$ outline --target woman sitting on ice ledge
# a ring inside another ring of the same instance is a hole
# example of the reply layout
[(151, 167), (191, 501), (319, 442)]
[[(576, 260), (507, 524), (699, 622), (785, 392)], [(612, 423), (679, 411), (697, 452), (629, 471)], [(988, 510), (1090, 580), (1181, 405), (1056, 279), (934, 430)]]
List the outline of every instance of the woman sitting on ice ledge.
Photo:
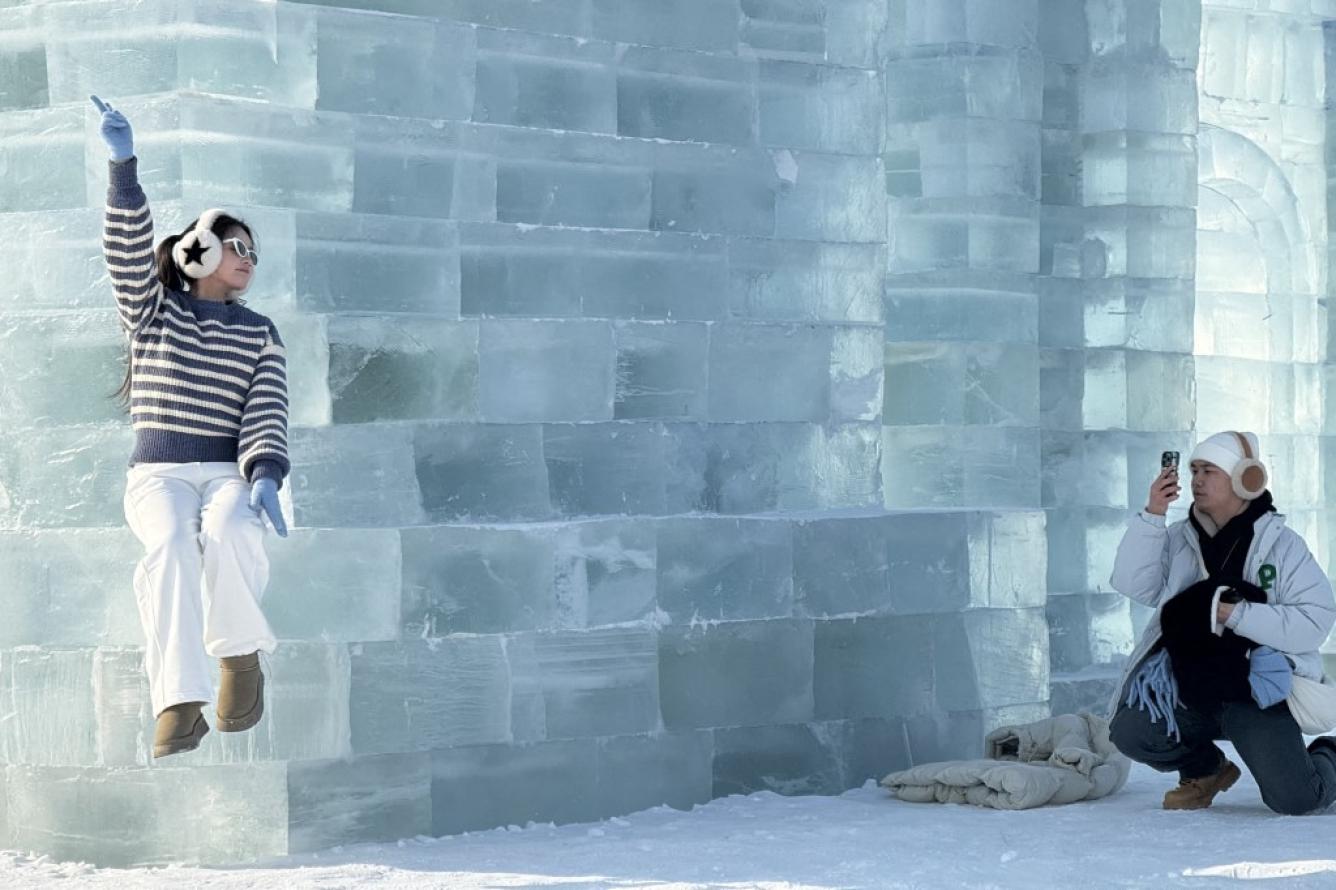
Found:
[(287, 391), (284, 346), (273, 321), (247, 308), (239, 298), (248, 287), (259, 256), (251, 228), (222, 210), (210, 210), (154, 248), (152, 218), (137, 172), (131, 128), (124, 115), (94, 96), (101, 118), (100, 133), (112, 156), (104, 232), (104, 253), (130, 355), (120, 394), (128, 399), (135, 439), (124, 501), (126, 520), (146, 551), (134, 574), (134, 590), (146, 641), (144, 657), (155, 718), (154, 758), (194, 750), (209, 729), (201, 707), (214, 699), (208, 658), (220, 659), (220, 683), (214, 717), (220, 732), (245, 731), (261, 720), (264, 702), (259, 652), (272, 652), (277, 642), (258, 604), (269, 575), (263, 516), (267, 515), (280, 537), (287, 533), (276, 495), (290, 467), (287, 452)]
[(1164, 772), (1178, 771), (1180, 783), (1163, 797), (1165, 809), (1202, 809), (1240, 778), (1240, 769), (1226, 758), (1214, 741), (1229, 739), (1256, 780), (1264, 802), (1278, 813), (1298, 815), (1325, 811), (1336, 799), (1336, 739), (1321, 736), (1305, 747), (1299, 719), (1309, 732), (1331, 730), (1336, 717), (1327, 716), (1336, 688), (1325, 684), (1319, 648), (1336, 622), (1332, 586), (1303, 541), (1274, 508), (1255, 434), (1225, 431), (1203, 440), (1192, 454), (1190, 463), (1193, 501), (1188, 518), (1166, 527), (1166, 507), (1180, 495), (1177, 468), (1168, 467), (1152, 482), (1148, 506), (1131, 519), (1117, 552), (1111, 583), (1117, 592), (1157, 609), (1128, 663), (1112, 703), (1111, 740), (1126, 756)]

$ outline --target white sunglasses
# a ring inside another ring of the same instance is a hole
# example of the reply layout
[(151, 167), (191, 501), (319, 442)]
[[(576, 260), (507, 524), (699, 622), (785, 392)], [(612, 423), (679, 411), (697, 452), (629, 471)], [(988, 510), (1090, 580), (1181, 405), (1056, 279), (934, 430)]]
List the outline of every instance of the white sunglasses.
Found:
[(259, 260), (259, 255), (257, 251), (250, 247), (241, 239), (237, 237), (233, 237), (223, 241), (224, 244), (230, 246), (238, 257), (243, 258), (248, 258), (253, 266), (258, 266)]

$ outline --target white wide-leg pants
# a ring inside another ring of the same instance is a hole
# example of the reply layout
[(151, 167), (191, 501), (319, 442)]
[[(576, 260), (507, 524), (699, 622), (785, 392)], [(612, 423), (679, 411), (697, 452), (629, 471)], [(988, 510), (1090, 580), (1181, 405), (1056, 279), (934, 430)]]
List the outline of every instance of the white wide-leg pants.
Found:
[(140, 463), (128, 469), (124, 508), (127, 523), (147, 551), (135, 569), (133, 587), (146, 640), (145, 661), (154, 716), (176, 703), (214, 700), (209, 659), (275, 650), (276, 641), (259, 605), (270, 574), (264, 539), (267, 533), (263, 519), (249, 508), (250, 485), (240, 474), (236, 462)]

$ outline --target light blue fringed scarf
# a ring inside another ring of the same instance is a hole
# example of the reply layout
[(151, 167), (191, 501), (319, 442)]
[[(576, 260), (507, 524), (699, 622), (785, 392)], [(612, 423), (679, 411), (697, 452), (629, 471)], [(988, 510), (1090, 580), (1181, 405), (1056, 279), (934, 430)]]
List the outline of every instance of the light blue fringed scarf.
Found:
[(1131, 682), (1125, 702), (1128, 706), (1147, 711), (1152, 722), (1158, 722), (1163, 716), (1168, 734), (1181, 742), (1181, 735), (1174, 711), (1180, 704), (1178, 688), (1172, 672), (1168, 652), (1162, 649), (1155, 655), (1145, 661)]

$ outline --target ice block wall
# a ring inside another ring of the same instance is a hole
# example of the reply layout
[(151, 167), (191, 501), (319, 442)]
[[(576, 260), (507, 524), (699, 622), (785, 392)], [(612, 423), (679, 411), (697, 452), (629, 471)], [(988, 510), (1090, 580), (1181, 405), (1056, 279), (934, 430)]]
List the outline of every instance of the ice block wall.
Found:
[[(112, 0), (0, 7), (0, 269), (0, 413), (0, 559), (8, 617), (0, 631), (0, 758), (4, 763), (3, 845), (103, 863), (239, 860), (342, 843), (545, 821), (593, 819), (664, 803), (682, 808), (736, 791), (836, 792), (910, 763), (976, 753), (986, 728), (1048, 713), (1044, 522), (1038, 499), (1034, 261), (1006, 254), (1036, 245), (1037, 4), (1007, 3), (1010, 26), (976, 0), (903, 4), (866, 0), (617, 0), (337, 3)], [(254, 733), (209, 736), (201, 751), (154, 764), (130, 575), (140, 551), (120, 511), (130, 430), (111, 402), (123, 348), (98, 250), (106, 169), (88, 93), (111, 98), (133, 121), (142, 177), (162, 233), (177, 230), (204, 206), (229, 205), (255, 224), (264, 256), (250, 301), (284, 332), (293, 397), (288, 540), (270, 539), (273, 570), (266, 609), (283, 642), (271, 665), (269, 712)], [(1025, 318), (999, 337), (946, 298), (1019, 307)], [(1003, 459), (962, 482), (965, 463), (996, 445), (1020, 454), (1014, 484)], [(996, 83), (976, 121), (977, 90), (1007, 70), (1029, 91), (1015, 101)], [(885, 85), (921, 63), (919, 89), (949, 88), (931, 101)], [(902, 212), (924, 214), (918, 245), (895, 240)], [(953, 390), (906, 358), (915, 349), (935, 355)], [(922, 405), (947, 393), (955, 400), (937, 433)], [(942, 479), (913, 481), (926, 449), (941, 456)], [(986, 379), (982, 395), (961, 401), (966, 371)], [(901, 202), (912, 177), (922, 177), (921, 203)], [(964, 230), (972, 260), (956, 260)]]
[[(731, 792), (834, 793), (910, 763), (974, 755), (988, 727), (1103, 704), (1143, 617), (1107, 587), (1113, 547), (1166, 447), (1188, 453), (1201, 431), (1237, 424), (1260, 432), (1282, 504), (1326, 560), (1327, 388), (1324, 20), (1332, 0), (1214, 4), (1188, 0), (200, 0), (0, 1), (0, 564), (6, 620), (0, 627), (0, 846), (107, 863), (242, 860), (339, 844), (546, 821), (590, 820), (664, 803), (683, 808)], [(112, 402), (124, 350), (98, 248), (106, 166), (88, 93), (116, 101), (134, 123), (142, 176), (162, 234), (221, 203), (255, 224), (264, 258), (250, 301), (284, 332), (293, 397), (288, 539), (270, 538), (273, 569), (266, 609), (283, 642), (271, 665), (269, 714), (254, 733), (210, 736), (200, 751), (154, 764), (131, 577), (140, 550), (120, 511), (131, 432)]]

